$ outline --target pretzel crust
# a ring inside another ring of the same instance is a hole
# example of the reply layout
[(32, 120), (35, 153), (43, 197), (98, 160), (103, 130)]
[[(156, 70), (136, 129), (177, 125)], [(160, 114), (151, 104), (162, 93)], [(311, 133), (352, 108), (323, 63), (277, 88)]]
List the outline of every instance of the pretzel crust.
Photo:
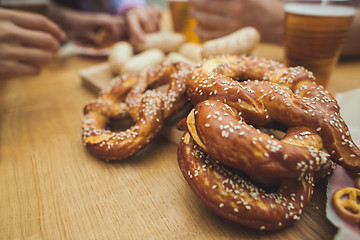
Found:
[(111, 82), (109, 87), (101, 92), (97, 98), (87, 103), (84, 108), (84, 115), (88, 114), (88, 113), (93, 111), (105, 116), (109, 118), (123, 118), (129, 116), (129, 109), (123, 100), (128, 93), (139, 81), (141, 76), (133, 75), (126, 75), (124, 76), (118, 76), (114, 78)]
[(138, 112), (139, 112), (141, 97), (144, 92), (149, 89), (153, 89), (160, 86), (168, 84), (168, 86), (165, 92), (161, 93), (161, 97), (164, 102), (164, 118), (169, 119), (181, 110), (183, 109), (187, 102), (186, 95), (186, 91), (185, 84), (186, 78), (190, 71), (190, 67), (188, 64), (180, 62), (173, 63), (168, 63), (160, 65), (154, 68), (150, 71), (143, 71), (140, 75), (139, 80), (136, 85), (130, 91), (126, 98), (126, 102), (129, 107), (130, 114), (133, 119), (137, 119)]
[(124, 131), (114, 132), (106, 129), (109, 119), (109, 118), (99, 113), (92, 111), (89, 112), (84, 116), (82, 129), (83, 141), (88, 150), (97, 157), (106, 160), (120, 160), (128, 158), (146, 146), (153, 138), (157, 136), (163, 124), (163, 103), (158, 93), (151, 91), (146, 93), (141, 102), (142, 106), (139, 111), (138, 119), (132, 127)]
[[(186, 84), (188, 96), (194, 105), (206, 100), (215, 100), (223, 102), (240, 112), (248, 123), (257, 127), (268, 126), (274, 123), (281, 123), (288, 127), (305, 126), (319, 133), (324, 143), (325, 148), (330, 155), (331, 160), (341, 165), (349, 171), (360, 172), (360, 150), (353, 141), (347, 126), (339, 113), (339, 108), (334, 97), (321, 86), (316, 85), (312, 73), (301, 67), (288, 68), (275, 61), (242, 56), (223, 56), (210, 58), (194, 69)], [(238, 82), (252, 78), (253, 81)]]
[[(295, 145), (290, 142), (286, 142), (286, 136), (283, 141), (279, 141), (247, 124), (232, 108), (225, 104), (213, 100), (209, 100), (199, 103), (191, 112), (187, 118), (187, 125), (191, 135), (199, 146), (207, 153), (227, 165), (237, 169), (245, 171), (252, 175), (275, 178), (295, 178), (304, 173), (312, 172), (316, 170), (328, 160), (329, 155), (313, 147), (309, 147)], [(310, 132), (306, 130), (299, 134), (309, 145), (315, 143), (315, 139), (310, 137)], [(221, 144), (223, 141), (232, 144)], [(288, 134), (289, 136), (294, 134)]]
[(178, 160), (181, 171), (189, 184), (196, 194), (205, 204), (209, 208), (221, 216), (249, 227), (264, 230), (271, 230), (280, 229), (287, 226), (293, 222), (300, 219), (300, 215), (307, 204), (312, 194), (313, 188), (313, 180), (311, 176), (307, 175), (299, 179), (294, 178), (292, 179), (283, 180), (279, 189), (274, 193), (269, 193), (250, 182), (239, 175), (228, 169), (223, 165), (215, 161), (200, 148), (191, 137), (190, 133), (186, 132), (183, 137), (179, 145), (178, 152)]
[[(170, 118), (181, 110), (187, 102), (185, 87), (186, 76), (189, 72), (189, 66), (183, 63), (175, 63), (171, 64), (164, 64), (155, 68), (145, 69), (140, 74), (126, 75), (115, 78), (107, 89), (102, 92), (97, 99), (90, 101), (84, 108), (84, 115), (82, 129), (82, 136), (84, 144), (90, 152), (99, 158), (106, 160), (121, 160), (131, 156), (146, 146), (151, 140), (157, 136), (163, 125), (164, 120)], [(134, 120), (134, 125), (124, 131), (117, 132), (107, 129), (108, 124), (110, 120), (115, 119), (121, 120), (130, 116)], [(166, 94), (156, 89), (152, 89), (164, 84), (169, 84)]]
[[(280, 229), (290, 224), (293, 220), (297, 220), (311, 196), (313, 182), (327, 176), (334, 171), (337, 163), (350, 171), (360, 172), (360, 151), (351, 138), (348, 128), (341, 117), (337, 103), (333, 96), (321, 86), (316, 85), (312, 73), (301, 67), (288, 68), (275, 61), (243, 56), (222, 56), (207, 59), (193, 70), (186, 83), (187, 91), (191, 103), (195, 106), (186, 119), (186, 128), (182, 122), (179, 126), (186, 131), (178, 149), (178, 162), (185, 179), (204, 204), (221, 216), (253, 228), (266, 229)], [(270, 196), (276, 196), (277, 201), (271, 202), (265, 192), (254, 185), (254, 182), (269, 185), (281, 184), (279, 190)], [(259, 129), (278, 127), (285, 130), (286, 134), (278, 139)], [(295, 197), (300, 205), (291, 204), (292, 213), (279, 210)], [(242, 179), (236, 182), (244, 173), (250, 181)], [(290, 215), (296, 219), (289, 220)], [(285, 190), (281, 189), (286, 184)]]
[(360, 205), (359, 201), (360, 197), (360, 189), (359, 189), (352, 187), (346, 187), (338, 190), (333, 194), (332, 201), (335, 210), (342, 218), (355, 222), (359, 223), (360, 221)]

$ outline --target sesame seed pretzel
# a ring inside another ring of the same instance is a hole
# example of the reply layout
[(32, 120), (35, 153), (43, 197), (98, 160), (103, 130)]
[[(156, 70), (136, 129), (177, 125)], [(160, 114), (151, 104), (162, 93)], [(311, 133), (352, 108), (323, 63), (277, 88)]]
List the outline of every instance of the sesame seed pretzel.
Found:
[(85, 114), (82, 127), (82, 137), (85, 145), (90, 152), (97, 157), (106, 160), (121, 160), (129, 157), (143, 148), (155, 137), (156, 137), (161, 129), (163, 122), (163, 103), (159, 94), (155, 91), (149, 91), (144, 94), (141, 103), (142, 105), (139, 111), (138, 118), (134, 125), (124, 131), (114, 132), (106, 128), (110, 118), (96, 111), (90, 111)]
[(215, 161), (198, 146), (187, 131), (183, 137), (178, 149), (178, 159), (180, 168), (185, 178), (198, 197), (204, 202), (206, 206), (219, 215), (236, 222), (249, 227), (264, 230), (274, 230), (283, 228), (295, 221), (299, 219), (311, 196), (313, 191), (313, 178), (309, 175), (305, 175), (299, 179), (295, 178), (284, 180), (276, 192), (268, 192), (261, 188), (255, 185), (244, 177), (216, 161)]
[[(288, 170), (285, 166), (292, 165), (299, 156), (298, 152), (302, 154), (306, 153), (309, 145), (313, 153), (320, 152), (323, 147), (321, 138), (317, 133), (303, 127), (298, 127), (290, 129), (281, 141), (272, 138), (261, 132), (256, 133), (260, 135), (258, 143), (251, 143), (250, 148), (247, 142), (248, 130), (243, 120), (232, 107), (215, 100), (207, 100), (197, 104), (187, 117), (187, 131), (179, 144), (178, 156), (179, 166), (185, 178), (194, 191), (209, 208), (224, 217), (252, 228), (271, 230), (283, 228), (298, 219), (312, 196), (314, 173), (319, 180), (334, 170), (334, 166), (329, 159), (325, 158), (321, 168), (302, 168), (296, 175), (283, 177)], [(275, 179), (281, 186), (274, 192), (269, 192), (253, 183), (255, 181), (264, 184), (272, 183)], [(227, 166), (234, 167), (225, 160), (229, 152), (237, 154), (237, 168), (241, 173)], [(207, 148), (199, 139), (201, 134), (208, 131), (206, 142), (213, 142), (220, 146)], [(293, 145), (288, 157), (277, 162), (277, 155), (286, 154), (286, 147), (289, 147)], [(262, 159), (261, 148), (268, 149), (269, 158)], [(210, 126), (219, 126), (219, 122), (221, 122), (218, 132)], [(226, 140), (222, 139), (226, 130)], [(307, 155), (309, 159), (314, 159), (312, 155)], [(245, 172), (248, 178), (242, 177)], [(198, 140), (202, 144), (197, 144)], [(213, 151), (216, 147), (218, 151)]]
[[(188, 65), (181, 63), (174, 63), (172, 64), (165, 64), (155, 68), (144, 70), (138, 74), (128, 76), (126, 75), (114, 79), (108, 88), (100, 94), (98, 98), (89, 102), (84, 108), (84, 115), (82, 130), (82, 135), (83, 141), (89, 151), (96, 156), (102, 159), (109, 160), (122, 160), (132, 155), (140, 150), (144, 147), (156, 136), (157, 136), (163, 125), (164, 120), (172, 116), (182, 109), (187, 101), (185, 95), (185, 76), (189, 71)], [(108, 124), (111, 119), (123, 119), (130, 116), (135, 121), (134, 125), (124, 131), (117, 132), (106, 129)], [(165, 94), (158, 90), (147, 88), (154, 87), (170, 82), (168, 91)]]
[[(187, 117), (187, 128), (192, 137), (199, 146), (208, 154), (214, 158), (231, 167), (244, 171), (249, 175), (260, 176), (267, 178), (295, 178), (306, 173), (317, 171), (325, 164), (329, 161), (329, 156), (326, 152), (319, 150), (323, 147), (321, 138), (314, 132), (307, 128), (296, 127), (289, 130), (283, 139), (279, 140), (262, 132), (247, 124), (245, 120), (231, 107), (223, 103), (213, 100), (207, 100), (197, 104)], [(294, 138), (303, 140), (300, 144), (293, 140)]]
[[(312, 192), (313, 178), (320, 179), (332, 173), (337, 163), (352, 171), (358, 172), (360, 168), (360, 150), (352, 141), (348, 128), (339, 114), (339, 108), (335, 99), (321, 86), (316, 85), (312, 73), (301, 67), (288, 68), (275, 61), (242, 56), (221, 56), (207, 59), (193, 70), (186, 83), (187, 91), (190, 100), (195, 106), (186, 119), (186, 132), (179, 146), (178, 155), (179, 166), (185, 178), (194, 191), (207, 206), (222, 216), (250, 227), (262, 229), (279, 229), (298, 219)], [(278, 191), (272, 194), (277, 200), (281, 199), (287, 202), (290, 197), (301, 197), (300, 205), (292, 205), (291, 215), (297, 217), (289, 219), (290, 213), (278, 209), (280, 201), (268, 205), (267, 194), (251, 183), (240, 181), (236, 187), (229, 188), (229, 181), (235, 182), (234, 175), (237, 171), (243, 172), (254, 181), (262, 183), (266, 182), (287, 184), (286, 192), (280, 187)], [(259, 128), (279, 126), (288, 130), (284, 137), (278, 140), (259, 130)], [(291, 191), (291, 195), (285, 195), (287, 191)], [(242, 201), (236, 201), (241, 196)]]
[[(303, 126), (317, 132), (322, 138), (326, 150), (330, 155), (331, 160), (354, 172), (360, 172), (360, 150), (352, 140), (348, 128), (339, 114), (339, 108), (334, 97), (321, 86), (316, 85), (312, 73), (301, 67), (288, 68), (277, 62), (269, 60), (243, 56), (212, 57), (194, 69), (186, 84), (187, 88), (187, 93), (191, 101), (195, 105), (204, 100), (217, 100), (225, 103), (237, 110), (248, 123), (257, 127), (268, 126), (275, 123), (280, 123), (288, 127)], [(252, 79), (255, 81), (239, 81)]]

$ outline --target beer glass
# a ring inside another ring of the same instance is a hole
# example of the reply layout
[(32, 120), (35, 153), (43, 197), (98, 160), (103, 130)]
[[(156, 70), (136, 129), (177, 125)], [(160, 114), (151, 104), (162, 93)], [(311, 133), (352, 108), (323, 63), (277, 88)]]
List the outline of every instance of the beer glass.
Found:
[(195, 42), (199, 42), (199, 38), (193, 30), (194, 26), (195, 28), (196, 23), (195, 19), (192, 18), (189, 13), (190, 7), (188, 0), (167, 0), (167, 4), (171, 14), (173, 25), (174, 31), (177, 32), (184, 34), (188, 41)]
[(357, 0), (286, 0), (284, 4), (285, 16), (285, 57), (284, 61), (287, 66), (302, 66), (313, 72), (316, 79), (317, 83), (326, 87), (332, 70), (336, 65), (348, 32), (350, 28), (353, 18), (357, 10)]

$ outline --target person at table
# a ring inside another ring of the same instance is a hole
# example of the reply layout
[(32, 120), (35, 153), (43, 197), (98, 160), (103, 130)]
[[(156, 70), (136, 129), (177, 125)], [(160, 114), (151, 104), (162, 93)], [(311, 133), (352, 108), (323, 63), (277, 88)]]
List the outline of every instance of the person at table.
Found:
[[(49, 17), (56, 22), (62, 27), (76, 34), (75, 36), (78, 38), (94, 44), (98, 44), (98, 40), (96, 36), (96, 31), (100, 28), (105, 28), (109, 30), (115, 39), (122, 39), (127, 38), (132, 44), (143, 40), (145, 33), (158, 31), (161, 17), (161, 8), (156, 5), (147, 6), (146, 0), (95, 0), (53, 0), (53, 4), (49, 6)], [(81, 12), (78, 11), (80, 8)]]
[(60, 42), (66, 40), (66, 35), (60, 27), (52, 21), (42, 15), (38, 14), (2, 9), (0, 7), (0, 80), (14, 77), (38, 74), (42, 65), (49, 64), (60, 46)]
[[(278, 44), (283, 44), (284, 22), (285, 13), (283, 9), (283, 2), (280, 0), (229, 0), (225, 1), (221, 0), (189, 0), (192, 7), (191, 14), (197, 21), (197, 25), (194, 30), (201, 39), (206, 40), (214, 39), (231, 33), (246, 26), (253, 26), (259, 31), (263, 42)], [(352, 27), (350, 31), (342, 53), (342, 57), (360, 57), (360, 46), (359, 42), (360, 36), (360, 11), (358, 11), (353, 21)]]
[[(74, 32), (77, 38), (83, 38), (96, 43), (95, 33), (98, 28), (103, 27), (108, 28), (113, 34), (117, 40), (123, 39), (128, 35), (131, 42), (141, 41), (144, 33), (158, 30), (160, 18), (159, 8), (153, 7), (148, 7), (144, 5), (124, 5), (119, 10), (119, 14), (86, 12), (82, 12), (71, 9), (64, 6), (58, 6), (50, 4), (49, 9), (49, 17), (34, 13), (4, 9), (0, 8), (0, 80), (23, 76), (35, 75), (40, 72), (41, 67), (51, 62), (60, 46), (60, 42), (65, 41), (66, 35), (62, 28)], [(56, 20), (59, 24), (55, 23)]]

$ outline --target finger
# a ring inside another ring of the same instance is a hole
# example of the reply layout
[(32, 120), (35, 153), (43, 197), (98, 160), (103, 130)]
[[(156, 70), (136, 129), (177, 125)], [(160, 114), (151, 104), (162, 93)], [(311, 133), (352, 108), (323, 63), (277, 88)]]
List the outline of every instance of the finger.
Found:
[(138, 7), (140, 8), (135, 8), (132, 10), (127, 14), (129, 21), (130, 24), (130, 20), (131, 21), (138, 24), (141, 29), (141, 30), (143, 33), (147, 33), (155, 31), (156, 27), (154, 22), (152, 21), (151, 20), (148, 9), (142, 8)]
[[(119, 40), (122, 34), (122, 30), (124, 27), (124, 21), (122, 17), (120, 16), (105, 14), (100, 13), (94, 16), (87, 22), (86, 27), (87, 36), (88, 36), (92, 39), (87, 39), (89, 40), (93, 43), (98, 43), (99, 39), (94, 38), (99, 29), (105, 29), (109, 31), (114, 40)], [(91, 35), (90, 32), (94, 32)]]
[(60, 45), (58, 41), (51, 35), (45, 32), (41, 32), (41, 31), (18, 28), (16, 32), (14, 32), (15, 38), (16, 39), (23, 45), (51, 51), (57, 51), (60, 47)]
[(117, 40), (121, 38), (122, 34), (122, 31), (124, 27), (124, 20), (119, 16), (117, 16), (109, 27), (109, 29), (111, 32), (114, 38), (115, 39)]
[(79, 40), (84, 42), (87, 43), (95, 45), (99, 45), (100, 44), (100, 40), (97, 35), (95, 30), (89, 29), (91, 30), (88, 30), (84, 31), (81, 35), (81, 37), (79, 37)]
[(139, 20), (133, 15), (128, 15), (127, 22), (128, 20), (128, 27), (130, 35), (131, 43), (140, 42), (144, 40), (144, 32), (142, 28), (141, 27)]
[(53, 36), (57, 39), (62, 41), (66, 39), (66, 35), (62, 29), (56, 24), (52, 21), (42, 15), (20, 11), (13, 11), (13, 12), (10, 17), (10, 20), (14, 22), (18, 26), (26, 28), (45, 32), (50, 34)]
[(155, 32), (157, 30), (157, 26), (156, 22), (152, 20), (150, 16), (146, 14), (143, 14), (140, 18), (140, 23), (144, 32), (147, 33)]
[(215, 13), (213, 14), (228, 15), (230, 11), (231, 12), (233, 8), (237, 6), (238, 4), (233, 1), (229, 0), (190, 0), (191, 5), (196, 9), (201, 11)]
[(217, 14), (211, 14), (207, 12), (192, 10), (190, 13), (193, 18), (197, 21), (198, 25), (208, 28), (222, 28), (226, 27), (227, 22), (227, 18), (224, 16)]
[(161, 9), (157, 6), (151, 6), (148, 12), (149, 20), (149, 21), (153, 22), (154, 26), (153, 32), (158, 31), (160, 26), (161, 16), (162, 16)]
[(113, 31), (112, 29), (115, 40), (117, 40), (121, 39), (124, 35), (125, 22), (123, 17), (121, 16), (116, 16), (116, 21), (114, 21), (113, 28), (114, 28)]
[(124, 22), (124, 21), (121, 16), (113, 16), (106, 14), (96, 14), (96, 15), (93, 19), (89, 24), (89, 28), (91, 28), (95, 33), (98, 29), (103, 28), (109, 30), (114, 39), (119, 39), (121, 34), (121, 28), (123, 28)]
[(0, 80), (3, 80), (18, 77), (26, 76), (30, 76), (39, 74), (40, 70), (40, 68), (34, 65), (29, 64), (12, 60), (0, 60)]
[(53, 36), (48, 33), (43, 32), (35, 30), (31, 30), (22, 28), (9, 21), (0, 22), (0, 39), (4, 42), (8, 42), (35, 47), (35, 48), (46, 49), (50, 51), (56, 51), (60, 46), (57, 40)]
[(53, 55), (51, 52), (40, 49), (26, 47), (18, 45), (8, 44), (6, 45), (1, 45), (0, 48), (1, 53), (0, 54), (0, 58), (10, 60), (23, 62), (38, 66), (42, 66), (50, 63), (53, 59)]
[(149, 16), (152, 20), (158, 24), (159, 24), (161, 19), (162, 13), (161, 8), (157, 5), (154, 5), (150, 6), (148, 11), (149, 15)]

